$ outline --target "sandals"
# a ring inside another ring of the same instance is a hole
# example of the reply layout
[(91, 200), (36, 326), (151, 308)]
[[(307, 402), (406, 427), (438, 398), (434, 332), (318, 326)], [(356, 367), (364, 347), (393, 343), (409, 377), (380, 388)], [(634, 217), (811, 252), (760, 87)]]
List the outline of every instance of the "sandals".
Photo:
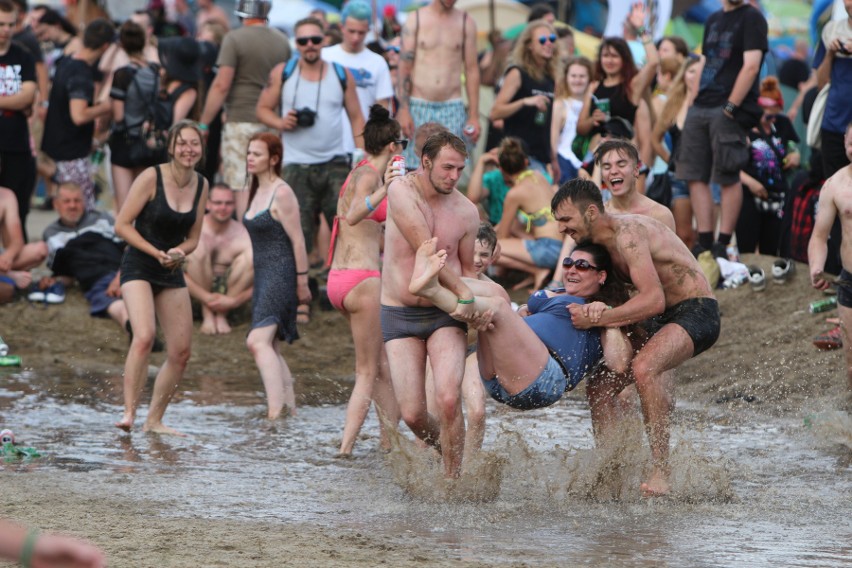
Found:
[(300, 305), (297, 309), (297, 316), (296, 320), (297, 324), (309, 324), (311, 320), (311, 307), (308, 305)]

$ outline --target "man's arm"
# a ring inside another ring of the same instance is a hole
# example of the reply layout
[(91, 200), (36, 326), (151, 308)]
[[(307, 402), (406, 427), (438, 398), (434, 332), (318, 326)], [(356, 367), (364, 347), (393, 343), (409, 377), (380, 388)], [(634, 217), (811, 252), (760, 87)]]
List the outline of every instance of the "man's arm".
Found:
[(465, 126), (468, 130), (472, 126), (473, 132), (468, 135), (474, 143), (478, 140), (481, 130), (479, 111), (480, 74), (476, 46), (476, 25), (474, 19), (469, 17), (464, 19), (466, 23), (464, 52), (465, 72), (465, 86), (468, 103), (468, 118)]
[(0, 233), (2, 237), (3, 252), (0, 256), (0, 271), (7, 272), (12, 269), (14, 261), (24, 246), (24, 238), (20, 219), (18, 215), (18, 204), (16, 196), (10, 189), (0, 188)]
[(102, 116), (109, 114), (111, 111), (111, 102), (108, 100), (89, 106), (88, 100), (77, 98), (72, 98), (69, 102), (70, 117), (76, 126), (80, 126), (89, 123)]
[(344, 104), (350, 123), (355, 145), (359, 148), (364, 149), (364, 138), (363, 134), (365, 125), (364, 118), (361, 111), (360, 104), (357, 93), (357, 86), (351, 73), (348, 69), (346, 70), (347, 84), (344, 95)]
[(207, 95), (205, 106), (200, 118), (200, 123), (207, 125), (211, 123), (222, 108), (231, 88), (235, 73), (235, 68), (231, 66), (220, 66), (213, 82)]
[(397, 119), (401, 126), (404, 135), (409, 138), (414, 138), (414, 124), (410, 112), (410, 101), (413, 89), (412, 74), (415, 62), (416, 47), (414, 33), (412, 27), (416, 18), (416, 13), (413, 17), (409, 17), (403, 27), (402, 32), (400, 56), (397, 72), (396, 94), (398, 101)]
[(759, 72), (762, 60), (763, 54), (762, 50), (750, 50), (743, 53), (743, 65), (738, 74), (732, 90), (728, 98), (728, 100), (738, 107), (741, 104), (754, 83), (754, 81)]
[(808, 245), (809, 270), (812, 284), (815, 288), (823, 290), (828, 288), (830, 284), (824, 277), (823, 272), (828, 253), (827, 242), (837, 214), (837, 208), (835, 202), (835, 181), (834, 176), (827, 180), (820, 192), (814, 227)]
[(279, 104), (283, 82), (282, 81), (282, 74), (285, 64), (282, 63), (275, 66), (270, 72), (266, 86), (261, 93), (256, 105), (256, 116), (258, 121), (279, 131), (291, 130), (296, 126), (295, 119), (289, 120), (281, 117), (277, 111)]
[(18, 93), (11, 95), (0, 96), (0, 110), (21, 111), (28, 109), (33, 105), (36, 95), (36, 83), (33, 81), (24, 81)]

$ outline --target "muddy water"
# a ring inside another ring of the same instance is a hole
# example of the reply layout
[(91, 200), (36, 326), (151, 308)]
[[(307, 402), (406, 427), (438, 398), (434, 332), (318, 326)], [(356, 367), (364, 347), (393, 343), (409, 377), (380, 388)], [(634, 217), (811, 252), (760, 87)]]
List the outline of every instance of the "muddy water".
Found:
[(271, 427), (262, 417), (264, 405), (256, 378), (210, 377), (186, 381), (167, 415), (168, 424), (190, 435), (184, 439), (121, 434), (110, 425), (121, 414), (118, 377), (45, 376), (27, 372), (0, 375), (0, 426), (14, 427), (19, 441), (42, 450), (46, 457), (29, 463), (0, 463), (0, 475), (64, 471), (74, 491), (163, 504), (162, 515), (177, 518), (236, 519), (307, 523), (334, 531), (362, 531), (385, 539), (392, 548), (421, 540), (446, 551), (447, 558), (492, 564), (678, 566), (848, 566), (852, 561), (852, 483), (849, 416), (828, 413), (810, 417), (806, 426), (802, 415), (771, 419), (745, 409), (702, 409), (679, 405), (675, 435), (673, 497), (649, 502), (635, 493), (648, 459), (638, 422), (613, 452), (594, 452), (587, 407), (576, 394), (547, 410), (518, 413), (491, 406), (484, 456), (458, 484), (447, 486), (433, 457), (403, 439), (389, 456), (378, 452), (378, 424), (371, 414), (353, 459), (335, 458), (345, 407), (335, 404), (300, 407), (298, 415)]

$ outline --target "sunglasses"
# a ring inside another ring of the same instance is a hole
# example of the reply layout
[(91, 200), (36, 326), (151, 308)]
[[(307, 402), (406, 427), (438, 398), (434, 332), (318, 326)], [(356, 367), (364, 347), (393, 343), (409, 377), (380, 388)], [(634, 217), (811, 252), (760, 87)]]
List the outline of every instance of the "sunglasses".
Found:
[(771, 114), (765, 114), (764, 117), (767, 121), (771, 120), (775, 120), (778, 116), (778, 113), (775, 113)]
[(407, 148), (409, 141), (408, 139), (394, 139), (393, 142), (401, 146), (404, 151)]
[(300, 46), (307, 46), (309, 42), (315, 45), (319, 45), (323, 42), (324, 38), (323, 36), (308, 36), (296, 38), (296, 43)]
[(389, 46), (384, 50), (387, 52), (392, 51), (396, 53), (399, 53), (400, 51), (400, 47), (398, 46)]
[(557, 34), (551, 34), (548, 36), (539, 36), (538, 40), (541, 45), (545, 45), (548, 41), (552, 44), (556, 42), (557, 38)]
[(575, 260), (567, 256), (562, 263), (564, 268), (568, 268), (575, 267), (578, 271), (585, 272), (590, 270), (601, 271), (601, 269), (593, 265), (586, 260), (582, 259)]

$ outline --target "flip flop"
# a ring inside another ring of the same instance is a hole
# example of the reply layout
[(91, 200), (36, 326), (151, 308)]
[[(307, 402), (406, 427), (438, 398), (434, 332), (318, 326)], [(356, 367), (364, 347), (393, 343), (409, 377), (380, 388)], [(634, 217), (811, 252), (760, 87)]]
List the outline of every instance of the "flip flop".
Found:
[(310, 306), (302, 305), (297, 308), (297, 316), (296, 320), (298, 324), (309, 324), (311, 320), (311, 311)]

